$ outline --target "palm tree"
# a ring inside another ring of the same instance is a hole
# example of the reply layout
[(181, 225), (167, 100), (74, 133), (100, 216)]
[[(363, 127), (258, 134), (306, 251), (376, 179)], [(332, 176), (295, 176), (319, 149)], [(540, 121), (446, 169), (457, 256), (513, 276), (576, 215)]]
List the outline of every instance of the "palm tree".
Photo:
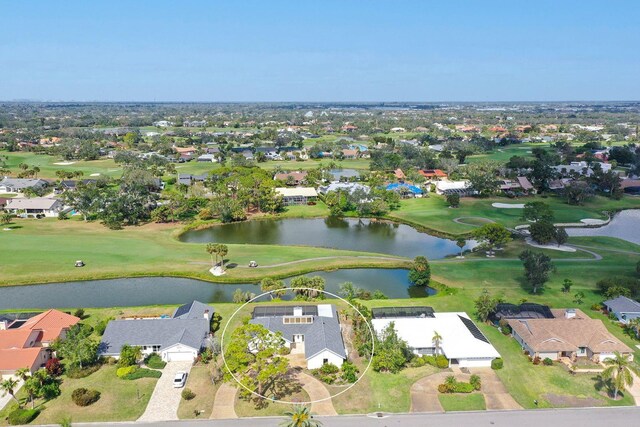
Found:
[(310, 412), (309, 407), (301, 405), (294, 405), (292, 410), (285, 413), (288, 418), (279, 425), (285, 427), (317, 427), (322, 425), (321, 421), (314, 420)]
[[(217, 260), (218, 256), (217, 251), (217, 245), (213, 243), (208, 243), (206, 246), (206, 251), (210, 254), (212, 262), (212, 267), (215, 267), (217, 264)], [(215, 264), (214, 261), (214, 254), (215, 256)]]
[(0, 383), (0, 388), (3, 392), (3, 396), (7, 394), (9, 394), (18, 404), (19, 409), (21, 407), (20, 402), (15, 395), (15, 390), (18, 385), (19, 384), (17, 380), (10, 378), (8, 378)]
[(16, 376), (23, 381), (26, 381), (27, 379), (31, 374), (30, 370), (29, 369), (25, 367), (26, 368), (21, 368), (16, 370), (15, 372), (15, 376)]
[(441, 343), (442, 343), (442, 336), (436, 331), (434, 331), (434, 334), (432, 338), (432, 342), (435, 348), (435, 352), (436, 356), (439, 355)]
[(639, 374), (638, 369), (629, 362), (628, 358), (620, 354), (617, 350), (614, 354), (614, 358), (605, 360), (604, 364), (608, 366), (601, 374), (603, 379), (611, 380), (614, 390), (614, 399), (616, 399), (619, 391), (633, 385), (633, 372), (637, 375)]
[(224, 262), (225, 262), (224, 258), (228, 253), (228, 246), (223, 244), (220, 244), (216, 246), (218, 246), (217, 255), (221, 257), (222, 270), (224, 271)]

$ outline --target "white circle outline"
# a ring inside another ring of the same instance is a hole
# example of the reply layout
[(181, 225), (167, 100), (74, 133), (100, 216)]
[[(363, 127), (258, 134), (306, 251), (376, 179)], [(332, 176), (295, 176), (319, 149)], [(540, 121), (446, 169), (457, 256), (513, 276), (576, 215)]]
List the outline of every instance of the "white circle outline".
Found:
[[(272, 291), (268, 291), (256, 296), (243, 304), (234, 312), (226, 323), (220, 340), (221, 354), (224, 365), (226, 369), (233, 379), (243, 388), (252, 394), (268, 401), (279, 403), (294, 405), (306, 405), (330, 400), (346, 392), (356, 385), (364, 376), (371, 366), (375, 348), (375, 339), (373, 329), (369, 322), (361, 312), (352, 304), (347, 300), (337, 295), (327, 291), (313, 288), (301, 287), (288, 287)], [(304, 402), (297, 402), (287, 401), (265, 397), (248, 388), (237, 379), (227, 364), (224, 351), (224, 340), (227, 329), (233, 318), (246, 306), (262, 296), (269, 295), (275, 292), (286, 291), (289, 290), (310, 290), (327, 294), (345, 302), (359, 314), (365, 321), (370, 333), (372, 345), (368, 364), (362, 373), (354, 383), (337, 393), (326, 398)]]

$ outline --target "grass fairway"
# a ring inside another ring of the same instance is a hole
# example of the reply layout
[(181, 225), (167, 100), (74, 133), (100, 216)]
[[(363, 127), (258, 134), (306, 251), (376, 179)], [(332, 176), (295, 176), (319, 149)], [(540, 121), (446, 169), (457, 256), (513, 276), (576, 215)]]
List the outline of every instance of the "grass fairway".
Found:
[[(158, 379), (144, 378), (133, 381), (123, 380), (116, 376), (116, 365), (103, 365), (101, 369), (87, 377), (80, 379), (72, 379), (62, 376), (61, 396), (47, 402), (36, 401), (36, 407), (40, 407), (42, 411), (35, 421), (39, 424), (56, 424), (66, 417), (71, 417), (73, 422), (116, 421), (133, 421), (140, 417), (144, 411)], [(101, 397), (97, 402), (87, 407), (80, 407), (73, 403), (71, 396), (73, 390), (81, 387), (101, 391)], [(0, 424), (6, 425), (5, 419), (10, 409), (14, 407), (15, 403), (10, 403), (4, 410), (0, 411)], [(17, 395), (21, 398), (26, 398), (26, 394), (22, 388)]]
[[(151, 224), (114, 231), (107, 228), (98, 223), (86, 223), (78, 219), (63, 221), (55, 219), (39, 220), (16, 220), (11, 231), (0, 231), (0, 244), (3, 262), (0, 271), (0, 285), (10, 285), (104, 278), (144, 276), (177, 276), (190, 277), (213, 281), (214, 277), (208, 271), (210, 267), (210, 257), (205, 250), (205, 245), (178, 242), (173, 236), (180, 226), (165, 224)], [(226, 275), (216, 278), (220, 282), (256, 282), (269, 275), (284, 277), (306, 272), (344, 267), (406, 267), (406, 259), (390, 256), (384, 259), (366, 257), (378, 255), (369, 253), (300, 246), (252, 245), (230, 244), (228, 258), (229, 262), (238, 264), (237, 268), (229, 269)], [(256, 260), (264, 268), (252, 269), (246, 267), (250, 260)], [(81, 259), (87, 264), (82, 268), (74, 268), (74, 262)], [(270, 268), (266, 266), (290, 262), (294, 263)]]
[(18, 171), (18, 165), (23, 162), (31, 167), (40, 167), (39, 178), (49, 178), (53, 179), (57, 178), (55, 174), (56, 170), (73, 171), (82, 171), (85, 179), (93, 174), (98, 173), (105, 176), (118, 177), (122, 174), (122, 168), (111, 159), (104, 159), (89, 161), (73, 161), (73, 164), (67, 165), (57, 165), (54, 163), (66, 163), (66, 161), (58, 157), (27, 152), (2, 152), (8, 158), (7, 165), (14, 173)]
[[(581, 206), (572, 206), (567, 204), (564, 199), (554, 196), (546, 197), (538, 196), (510, 200), (503, 198), (461, 198), (460, 208), (450, 209), (443, 196), (430, 193), (428, 198), (421, 198), (402, 200), (400, 210), (390, 212), (388, 217), (446, 234), (462, 234), (471, 232), (476, 227), (470, 223), (478, 223), (477, 218), (485, 218), (498, 222), (510, 228), (526, 223), (521, 219), (522, 209), (508, 209), (496, 208), (491, 205), (495, 202), (510, 203), (526, 203), (532, 201), (542, 201), (550, 205), (555, 215), (555, 222), (562, 223), (578, 222), (586, 218), (606, 219), (608, 217), (602, 212), (634, 208), (640, 208), (640, 199), (627, 196), (620, 200), (614, 200), (598, 196)], [(457, 218), (463, 218), (462, 222), (469, 222), (470, 224), (461, 224), (452, 221)], [(466, 221), (464, 217), (472, 217), (477, 219)]]
[(484, 396), (480, 393), (472, 393), (470, 394), (439, 394), (438, 398), (445, 411), (464, 411), (485, 410), (486, 408)]

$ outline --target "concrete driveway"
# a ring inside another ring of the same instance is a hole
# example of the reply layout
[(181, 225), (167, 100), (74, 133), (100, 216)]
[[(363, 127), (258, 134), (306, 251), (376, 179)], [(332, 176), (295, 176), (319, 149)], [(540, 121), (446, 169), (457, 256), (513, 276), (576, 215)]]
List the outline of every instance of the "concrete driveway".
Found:
[[(8, 393), (3, 396), (2, 397), (2, 392), (0, 392), (0, 410), (1, 410), (11, 402), (15, 402), (15, 401), (12, 396), (8, 394)], [(21, 380), (17, 380), (19, 381), (18, 386), (14, 389), (14, 394), (17, 394), (18, 390), (22, 387), (23, 383)], [(0, 376), (0, 381), (1, 381), (6, 378), (4, 378)]]
[(185, 388), (173, 388), (173, 380), (177, 372), (182, 371), (189, 373), (193, 363), (191, 362), (168, 362), (162, 371), (162, 375), (159, 379), (154, 390), (144, 413), (138, 420), (145, 422), (178, 420), (177, 412), (181, 398), (181, 393)]

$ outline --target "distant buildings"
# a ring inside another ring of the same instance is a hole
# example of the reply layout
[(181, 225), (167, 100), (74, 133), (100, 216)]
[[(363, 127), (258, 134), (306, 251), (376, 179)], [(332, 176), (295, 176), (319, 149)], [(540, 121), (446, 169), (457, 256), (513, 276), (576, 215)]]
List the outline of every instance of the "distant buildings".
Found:
[(41, 179), (34, 179), (12, 178), (6, 177), (0, 181), (0, 193), (22, 193), (25, 189), (29, 188), (36, 189), (40, 189), (45, 187), (49, 184), (47, 182)]

